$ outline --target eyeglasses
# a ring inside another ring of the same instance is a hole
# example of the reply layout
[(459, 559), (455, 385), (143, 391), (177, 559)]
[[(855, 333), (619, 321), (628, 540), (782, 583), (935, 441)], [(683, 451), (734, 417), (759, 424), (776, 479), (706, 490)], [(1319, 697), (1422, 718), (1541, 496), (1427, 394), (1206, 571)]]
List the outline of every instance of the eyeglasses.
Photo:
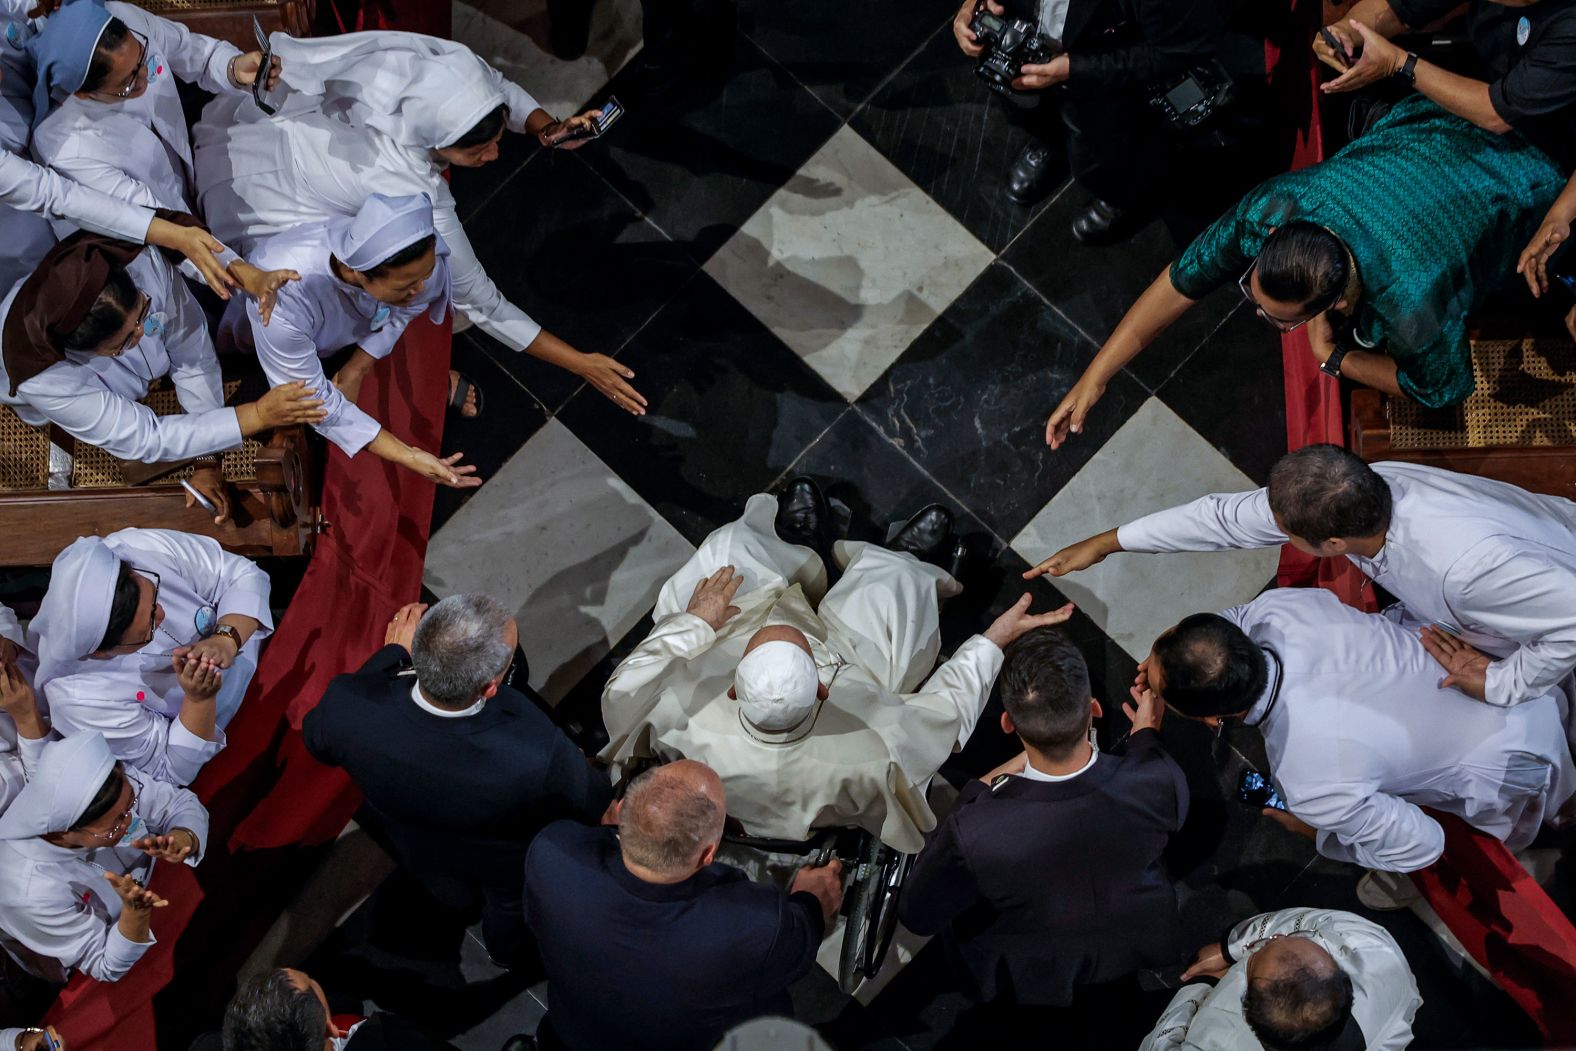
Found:
[(149, 630), (147, 638), (135, 644), (139, 648), (150, 644), (154, 639), (156, 628), (156, 614), (161, 581), (159, 574), (134, 568), (134, 572), (145, 577), (150, 578), (153, 585), (152, 602), (149, 608)]
[(149, 43), (147, 37), (135, 30), (130, 30), (131, 35), (139, 41), (140, 49), (137, 63), (131, 76), (124, 86), (121, 91), (101, 91), (97, 93), (120, 99), (130, 98), (138, 89), (140, 80), (144, 73)]
[(1251, 276), (1256, 268), (1257, 262), (1256, 258), (1239, 280), (1238, 285), (1243, 297), (1253, 308), (1257, 316), (1282, 333), (1291, 333), (1309, 322), (1311, 318), (1290, 322), (1277, 318), (1267, 313), (1254, 297), (1251, 286)]
[(138, 344), (145, 331), (145, 325), (151, 309), (151, 297), (139, 292), (142, 300), (142, 305), (139, 311), (135, 327), (125, 338), (117, 350), (117, 354), (126, 352)]
[(139, 791), (133, 783), (133, 799), (131, 803), (118, 817), (117, 823), (106, 833), (101, 833), (82, 830), (85, 835), (103, 842), (113, 843), (119, 840), (131, 822), (139, 797)]

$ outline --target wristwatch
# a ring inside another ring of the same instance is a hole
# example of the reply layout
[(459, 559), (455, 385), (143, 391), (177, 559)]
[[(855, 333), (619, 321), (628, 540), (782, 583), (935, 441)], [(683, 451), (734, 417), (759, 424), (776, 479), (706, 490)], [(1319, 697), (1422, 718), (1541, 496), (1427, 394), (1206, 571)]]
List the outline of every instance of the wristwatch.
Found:
[(212, 637), (217, 637), (221, 636), (229, 638), (236, 645), (238, 653), (243, 644), (238, 631), (234, 626), (220, 623), (214, 630)]
[(1408, 52), (1404, 62), (1394, 75), (1395, 79), (1403, 81), (1409, 84), (1415, 84), (1415, 69), (1420, 57), (1414, 52)]
[(1327, 375), (1337, 379), (1341, 378), (1341, 365), (1349, 349), (1338, 344), (1328, 358), (1319, 364), (1319, 370)]

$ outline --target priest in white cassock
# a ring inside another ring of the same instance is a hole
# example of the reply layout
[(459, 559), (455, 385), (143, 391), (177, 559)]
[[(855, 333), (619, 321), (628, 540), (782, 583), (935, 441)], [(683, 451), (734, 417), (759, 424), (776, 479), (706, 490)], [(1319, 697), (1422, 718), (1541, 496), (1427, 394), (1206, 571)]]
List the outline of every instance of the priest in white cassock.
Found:
[(1182, 977), (1183, 984), (1138, 1051), (1256, 1051), (1267, 1046), (1305, 1046), (1336, 1051), (1403, 1051), (1411, 1044), (1413, 1019), (1422, 1002), (1418, 986), (1399, 945), (1384, 928), (1353, 913), (1329, 909), (1291, 908), (1255, 916), (1236, 924), (1222, 941), (1204, 946)]
[[(35, 271), (0, 302), (0, 404), (9, 405), (23, 421), (35, 426), (52, 425), (123, 460), (153, 463), (210, 456), (191, 479), (220, 508), (220, 521), (227, 517), (228, 498), (217, 454), (266, 429), (321, 419), (321, 403), (301, 384), (272, 390), (257, 401), (225, 407), (222, 375), (203, 311), (188, 286), (160, 251), (79, 231), (51, 249)], [(169, 376), (184, 413), (160, 416), (141, 401), (154, 379)], [(70, 452), (51, 443), (51, 488), (69, 485)]]
[(277, 114), (268, 118), (242, 98), (220, 98), (210, 105), (193, 131), (200, 202), (219, 237), (234, 242), (246, 255), (258, 239), (297, 226), (352, 215), (371, 194), (402, 196), (425, 193), (433, 200), (436, 229), (449, 248), (455, 308), (494, 339), (579, 375), (628, 412), (643, 413), (646, 400), (629, 384), (634, 372), (605, 354), (580, 352), (542, 327), (496, 287), (479, 260), (462, 225), (444, 173), (449, 166), (480, 167), (496, 159), (504, 131), (531, 135), (544, 145), (571, 149), (585, 141), (567, 136), (589, 123), (588, 114), (557, 121), (533, 98), (462, 44), (419, 34), (383, 31), (301, 40), (276, 32), (270, 39), (284, 62)]
[(63, 983), (77, 970), (105, 983), (122, 978), (155, 942), (149, 927), (152, 910), (166, 902), (145, 886), (157, 859), (195, 866), (202, 857), (208, 834), (208, 813), (192, 793), (120, 764), (101, 735), (86, 731), (46, 745), (30, 782), (0, 818), (0, 944), (25, 970), (49, 982)]
[(1386, 613), (1423, 637), (1429, 651), (1447, 669), (1447, 684), (1500, 708), (1541, 697), (1558, 685), (1570, 694), (1576, 661), (1576, 502), (1529, 492), (1499, 481), (1401, 462), (1366, 463), (1335, 445), (1314, 445), (1290, 453), (1273, 467), (1268, 488), (1237, 494), (1217, 494), (1147, 516), (1063, 549), (1028, 572), (1056, 576), (1085, 568), (1118, 551), (1153, 552), (1209, 551), (1291, 545), (1313, 557), (1344, 557), (1400, 601)]
[(1505, 709), (1484, 705), (1440, 685), (1439, 669), (1416, 636), (1379, 614), (1367, 614), (1346, 605), (1324, 588), (1282, 588), (1219, 614), (1194, 614), (1161, 636), (1139, 669), (1141, 683), (1175, 711), (1215, 727), (1235, 719), (1263, 734), (1271, 779), (1290, 812), (1265, 811), (1289, 829), (1313, 838), (1321, 855), (1388, 873), (1416, 871), (1435, 862), (1444, 848), (1444, 829), (1422, 807), (1452, 814), (1518, 850), (1529, 845), (1546, 819), (1554, 818), (1576, 790), (1576, 773), (1563, 730), (1565, 697), (1556, 690)]
[(225, 746), (224, 728), (238, 708), (256, 668), (261, 642), (272, 630), (268, 577), (248, 559), (224, 551), (214, 539), (174, 531), (130, 528), (102, 537), (80, 537), (55, 558), (49, 588), (31, 627), (39, 652), (38, 685), (55, 728), (66, 736), (94, 730), (104, 736), (115, 755), (131, 767), (176, 784), (190, 784), (204, 764)]
[(1009, 641), (1036, 626), (1066, 621), (1072, 608), (1029, 616), (1027, 595), (984, 633), (970, 638), (932, 675), (939, 650), (939, 600), (961, 588), (948, 572), (915, 556), (943, 546), (951, 522), (943, 508), (926, 508), (892, 542), (899, 550), (841, 539), (833, 548), (844, 575), (828, 592), (826, 566), (814, 549), (779, 537), (777, 498), (761, 493), (751, 498), (741, 519), (714, 532), (662, 589), (655, 607), (656, 629), (615, 671), (603, 692), (602, 711), (611, 740), (602, 754), (618, 777), (627, 763), (640, 758), (699, 760), (715, 770), (726, 788), (729, 813), (751, 835), (804, 840), (814, 828), (860, 826), (902, 852), (916, 853), (936, 819), (924, 796), (929, 781), (953, 750), (966, 742), (988, 698)]
[(206, 91), (248, 97), (261, 63), (261, 52), (242, 53), (231, 44), (208, 37), (128, 3), (77, 0), (49, 17), (27, 46), (36, 66), (32, 151), (37, 160), (84, 185), (137, 204), (196, 214), (190, 139), (176, 81), (187, 81)]
[[(252, 255), (266, 267), (300, 274), (300, 279), (281, 288), (271, 318), (265, 322), (256, 302), (232, 300), (222, 323), (224, 339), (255, 351), (271, 385), (302, 381), (322, 404), (324, 417), (312, 426), (350, 457), (363, 450), (417, 472), (435, 483), (463, 489), (481, 484), (473, 466), (459, 465), (461, 453), (444, 459), (406, 444), (355, 404), (362, 382), (376, 361), (390, 355), (410, 321), (424, 314), (435, 324), (442, 324), (450, 309), (449, 249), (434, 227), (431, 200), (420, 194), (403, 197), (370, 196), (353, 216), (302, 225), (257, 243)], [(330, 382), (321, 360), (349, 347), (355, 349)]]

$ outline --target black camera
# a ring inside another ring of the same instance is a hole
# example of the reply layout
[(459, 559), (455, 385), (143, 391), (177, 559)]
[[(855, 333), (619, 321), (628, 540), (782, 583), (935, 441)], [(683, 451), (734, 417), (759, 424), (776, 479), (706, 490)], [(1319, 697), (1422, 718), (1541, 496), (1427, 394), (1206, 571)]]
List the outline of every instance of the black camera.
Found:
[(975, 72), (991, 90), (1004, 95), (1018, 93), (1011, 83), (1020, 76), (1024, 65), (1047, 63), (1056, 53), (1038, 32), (1038, 23), (1030, 20), (996, 15), (989, 10), (985, 0), (978, 0), (970, 27), (983, 51)]

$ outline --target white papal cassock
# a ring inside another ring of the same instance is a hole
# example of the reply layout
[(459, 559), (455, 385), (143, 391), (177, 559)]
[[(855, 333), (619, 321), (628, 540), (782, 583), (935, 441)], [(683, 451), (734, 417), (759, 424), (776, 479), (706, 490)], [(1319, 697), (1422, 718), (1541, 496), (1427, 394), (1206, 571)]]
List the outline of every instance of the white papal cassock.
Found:
[[(133, 282), (150, 299), (144, 331), (136, 345), (114, 357), (88, 352), (67, 351), (63, 360), (21, 383), (11, 397), (10, 380), (0, 362), (0, 404), (10, 405), (21, 419), (35, 427), (53, 423), (80, 440), (129, 461), (157, 463), (209, 454), (240, 445), (242, 436), (235, 408), (225, 407), (221, 372), (202, 309), (186, 283), (158, 249), (148, 248), (126, 267)], [(184, 413), (161, 417), (141, 402), (153, 380), (168, 375)], [(20, 283), (0, 303), (0, 322), (11, 311)]]
[[(752, 496), (741, 519), (713, 533), (660, 592), (652, 634), (615, 670), (603, 693), (602, 710), (611, 739), (602, 756), (614, 764), (614, 776), (633, 756), (700, 760), (715, 769), (726, 788), (728, 813), (752, 835), (805, 840), (812, 828), (858, 825), (904, 852), (917, 852), (936, 820), (925, 798), (925, 787), (947, 756), (969, 738), (1002, 665), (1002, 650), (982, 636), (974, 636), (926, 680), (940, 648), (938, 589), (957, 589), (945, 571), (875, 545), (840, 540), (835, 553), (846, 568), (841, 581), (827, 592), (825, 567), (811, 549), (786, 543), (774, 534), (775, 496)], [(829, 696), (803, 725), (785, 733), (766, 733), (743, 723), (738, 702), (726, 697), (750, 636), (767, 624), (788, 624), (805, 633)], [(685, 608), (696, 583), (729, 563), (745, 578), (733, 603), (742, 611), (718, 632)]]
[(1558, 691), (1505, 709), (1483, 705), (1453, 690), (1440, 690), (1441, 670), (1414, 634), (1383, 616), (1353, 609), (1322, 588), (1281, 588), (1222, 613), (1270, 652), (1270, 684), (1244, 719), (1264, 735), (1271, 776), (1292, 813), (1318, 830), (1317, 849), (1328, 857), (1373, 869), (1409, 872), (1431, 865), (1443, 852), (1444, 830), (1421, 806), (1452, 814), (1520, 850), (1576, 791), (1576, 774), (1562, 728), (1566, 698)]
[[(1357, 568), (1400, 600), (1402, 621), (1410, 626), (1433, 623), (1446, 624), (1469, 643), (1498, 658), (1487, 673), (1486, 701), (1503, 707), (1541, 696), (1576, 670), (1576, 502), (1529, 492), (1502, 482), (1414, 464), (1381, 461), (1371, 466), (1389, 485), (1393, 500), (1392, 520), (1382, 550), (1372, 559), (1348, 556)], [(1288, 540), (1270, 510), (1267, 490), (1213, 495), (1121, 525), (1117, 538), (1124, 550), (1138, 552), (1206, 551), (1277, 546)]]
[(1247, 988), (1247, 960), (1252, 943), (1279, 935), (1309, 936), (1332, 956), (1353, 983), (1352, 1015), (1365, 1038), (1367, 1051), (1404, 1051), (1412, 1041), (1412, 1021), (1422, 1001), (1415, 979), (1397, 942), (1383, 927), (1350, 912), (1308, 908), (1293, 908), (1254, 916), (1234, 926), (1222, 946), (1233, 964), (1215, 986), (1200, 982), (1182, 986), (1138, 1051), (1259, 1051), (1261, 1045), (1244, 1018), (1243, 997)]
[[(102, 733), (117, 758), (156, 777), (182, 785), (192, 782), (202, 765), (226, 745), (223, 729), (236, 710), (254, 673), (261, 642), (272, 632), (269, 577), (247, 558), (226, 552), (211, 538), (169, 530), (129, 528), (104, 536), (104, 543), (133, 570), (159, 575), (158, 603), (166, 613), (152, 640), (135, 653), (50, 663), (40, 668), (40, 689), (55, 727), (64, 736), (90, 729)], [(260, 625), (224, 672), (218, 704), (218, 731), (213, 742), (197, 737), (177, 718), (184, 696), (171, 660), (172, 650), (199, 641), (198, 620), (216, 620), (231, 613), (252, 617)], [(37, 617), (32, 625), (38, 638), (46, 640), (53, 627)]]

